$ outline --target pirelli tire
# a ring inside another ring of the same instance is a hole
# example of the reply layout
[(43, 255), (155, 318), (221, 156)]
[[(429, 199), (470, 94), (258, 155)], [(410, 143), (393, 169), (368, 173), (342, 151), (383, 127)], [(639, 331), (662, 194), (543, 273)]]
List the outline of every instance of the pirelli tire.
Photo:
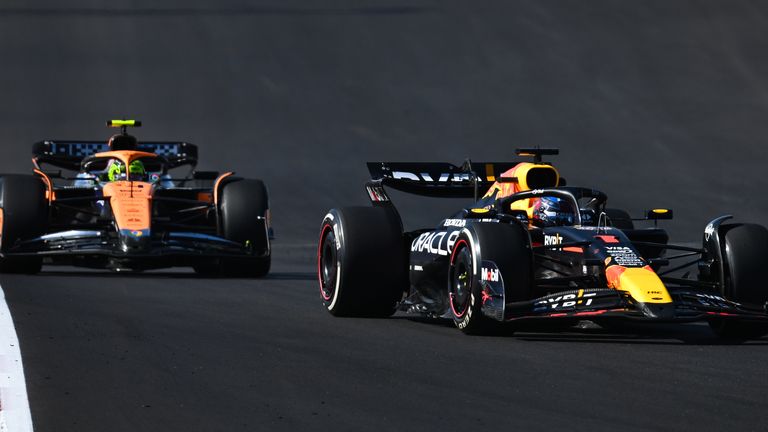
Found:
[(194, 266), (196, 271), (203, 274), (230, 277), (262, 277), (268, 274), (271, 264), (271, 250), (267, 224), (269, 216), (269, 198), (267, 189), (263, 181), (256, 179), (235, 179), (222, 185), (219, 194), (219, 235), (224, 238), (238, 243), (249, 248), (253, 256), (222, 258), (215, 260), (203, 261)]
[(482, 310), (484, 298), (483, 274), (489, 274), (503, 283), (504, 303), (530, 300), (533, 281), (533, 259), (530, 238), (526, 229), (519, 223), (504, 224), (500, 223), (478, 223), (469, 226), (463, 230), (457, 238), (449, 258), (448, 275), (448, 303), (454, 323), (465, 334), (488, 334), (500, 331), (509, 332), (513, 331), (512, 327), (485, 315)]
[[(768, 230), (760, 224), (728, 224), (720, 226), (720, 231), (723, 247), (723, 254), (725, 277), (725, 283), (722, 289), (723, 296), (729, 299), (754, 308), (759, 308), (764, 310), (768, 301), (768, 289), (765, 285), (765, 259), (768, 255)], [(709, 322), (712, 329), (720, 337), (730, 339), (743, 339), (758, 338), (768, 334), (768, 324), (764, 321), (750, 321), (741, 319), (723, 318), (717, 318)]]
[(325, 308), (334, 316), (385, 317), (393, 314), (407, 287), (407, 256), (401, 222), (396, 212), (384, 207), (348, 207), (331, 210), (323, 219), (318, 248), (318, 275), (321, 299)]
[[(18, 241), (37, 237), (44, 234), (47, 228), (49, 213), (49, 204), (46, 195), (46, 187), (39, 177), (28, 175), (2, 175), (0, 179), (0, 227), (0, 251), (4, 254), (12, 250)], [(32, 274), (37, 273), (41, 270), (42, 258), (33, 256), (5, 256), (0, 259), (0, 273), (17, 273)]]

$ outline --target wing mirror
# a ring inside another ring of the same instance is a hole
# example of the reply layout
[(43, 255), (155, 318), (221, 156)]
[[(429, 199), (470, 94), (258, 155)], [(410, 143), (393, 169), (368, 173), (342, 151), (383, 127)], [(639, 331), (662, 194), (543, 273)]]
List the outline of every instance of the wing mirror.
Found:
[(651, 209), (646, 212), (646, 220), (669, 220), (673, 219), (673, 212), (671, 209), (659, 208), (654, 208), (656, 209)]

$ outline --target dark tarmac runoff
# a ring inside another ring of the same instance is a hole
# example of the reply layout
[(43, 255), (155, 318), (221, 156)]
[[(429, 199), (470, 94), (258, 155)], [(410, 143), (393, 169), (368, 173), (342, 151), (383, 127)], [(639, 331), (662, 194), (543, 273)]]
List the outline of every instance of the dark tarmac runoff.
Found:
[[(30, 172), (31, 143), (41, 139), (107, 139), (106, 119), (140, 118), (139, 139), (192, 141), (200, 146), (201, 170), (228, 170), (263, 179), (269, 187), (275, 232), (272, 273), (266, 279), (205, 279), (183, 268), (129, 275), (46, 267), (39, 276), (0, 276), (19, 337), (35, 431), (487, 430), (765, 430), (768, 407), (768, 338), (740, 345), (723, 344), (703, 325), (663, 325), (611, 332), (591, 326), (560, 332), (518, 332), (514, 336), (468, 337), (448, 324), (396, 316), (390, 319), (333, 319), (322, 307), (315, 278), (315, 251), (321, 218), (333, 206), (365, 205), (366, 161), (417, 161), (510, 160), (517, 146), (560, 147), (554, 162), (571, 185), (594, 187), (608, 193), (610, 205), (638, 214), (651, 207), (672, 207), (676, 219), (666, 224), (674, 242), (700, 243), (705, 223), (722, 213), (766, 225), (766, 162), (768, 158), (768, 3), (751, 1), (523, 1), (351, 0), (347, 1), (147, 0), (4, 0), (0, 6), (0, 172)], [(430, 226), (466, 201), (427, 199), (393, 193), (408, 228)]]

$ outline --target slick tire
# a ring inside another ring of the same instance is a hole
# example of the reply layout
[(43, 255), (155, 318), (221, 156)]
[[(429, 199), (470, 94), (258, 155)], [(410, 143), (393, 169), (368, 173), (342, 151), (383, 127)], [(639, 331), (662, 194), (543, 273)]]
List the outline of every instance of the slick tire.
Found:
[(512, 327), (483, 314), (482, 307), (488, 293), (484, 293), (482, 272), (484, 263), (491, 262), (498, 270), (500, 280), (503, 284), (505, 303), (528, 300), (531, 296), (533, 280), (533, 259), (529, 236), (525, 228), (518, 224), (486, 224), (480, 223), (467, 228), (460, 234), (455, 243), (449, 259), (448, 278), (448, 302), (454, 323), (460, 330), (467, 334), (494, 334), (503, 331), (510, 334)]
[[(728, 299), (754, 307), (763, 308), (768, 300), (768, 289), (764, 286), (765, 270), (765, 258), (768, 254), (768, 229), (758, 224), (727, 224), (720, 227), (724, 248), (723, 255), (726, 276), (722, 294)], [(761, 322), (753, 322), (733, 319), (722, 318), (710, 321), (710, 325), (716, 334), (721, 337), (731, 339), (745, 339), (761, 337), (768, 334), (768, 324)]]
[(386, 317), (393, 314), (407, 287), (407, 258), (401, 222), (396, 212), (384, 207), (348, 207), (332, 210), (323, 218), (318, 248), (318, 276), (322, 303), (333, 316)]
[(267, 223), (269, 204), (267, 188), (261, 180), (251, 179), (241, 179), (224, 184), (221, 189), (219, 203), (219, 236), (244, 245), (250, 245), (255, 256), (251, 257), (223, 258), (197, 264), (193, 267), (198, 273), (211, 276), (215, 275), (227, 277), (262, 277), (268, 274), (271, 264), (271, 254)]
[[(2, 214), (0, 225), (1, 232), (0, 241), (0, 252), (6, 253), (20, 240), (35, 238), (45, 233), (48, 224), (49, 206), (48, 201), (45, 196), (46, 188), (42, 181), (36, 177), (28, 175), (5, 175), (0, 178), (0, 207)], [(41, 270), (42, 258), (38, 257), (11, 257), (0, 258), (0, 273), (11, 273), (34, 274)]]
[(612, 208), (607, 208), (604, 210), (610, 222), (611, 226), (623, 230), (625, 229), (630, 230), (634, 229), (634, 224), (630, 215), (625, 210)]

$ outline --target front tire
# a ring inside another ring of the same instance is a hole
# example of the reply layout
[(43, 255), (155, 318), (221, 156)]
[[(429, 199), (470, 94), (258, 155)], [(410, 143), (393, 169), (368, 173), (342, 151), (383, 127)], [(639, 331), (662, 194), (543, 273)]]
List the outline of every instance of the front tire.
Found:
[(489, 283), (487, 277), (485, 282), (482, 274), (493, 275), (503, 287), (504, 303), (530, 300), (533, 280), (533, 260), (528, 233), (522, 226), (516, 223), (510, 224), (478, 223), (464, 230), (457, 239), (450, 256), (448, 282), (448, 303), (455, 325), (466, 334), (486, 334), (498, 332), (504, 327), (511, 332), (511, 326), (504, 326), (504, 316), (492, 318), (483, 313), (483, 303), (489, 299), (490, 294), (483, 285)]
[[(764, 261), (768, 254), (768, 229), (760, 225), (754, 224), (729, 224), (721, 226), (721, 232), (724, 236), (724, 265), (726, 276), (722, 294), (729, 299), (756, 308), (764, 308), (768, 299), (768, 291), (764, 286)], [(768, 323), (723, 318), (710, 321), (710, 326), (718, 336), (729, 339), (743, 339), (758, 338), (768, 334)]]
[(271, 264), (270, 242), (268, 233), (269, 201), (267, 189), (262, 180), (250, 179), (233, 180), (222, 186), (219, 203), (219, 235), (224, 238), (238, 243), (251, 249), (254, 256), (242, 257), (223, 258), (196, 263), (193, 267), (197, 273), (210, 276), (245, 277), (262, 277), (268, 274)]
[[(2, 214), (0, 230), (0, 252), (6, 253), (11, 250), (18, 241), (37, 237), (45, 233), (48, 222), (49, 205), (45, 195), (46, 187), (39, 178), (28, 175), (5, 175), (0, 178), (0, 210)], [(7, 256), (0, 259), (0, 273), (34, 274), (40, 272), (42, 265), (42, 257)]]
[(323, 220), (318, 248), (318, 276), (322, 303), (333, 316), (385, 317), (392, 315), (407, 286), (407, 260), (401, 223), (396, 212), (384, 207), (348, 207), (329, 211)]

